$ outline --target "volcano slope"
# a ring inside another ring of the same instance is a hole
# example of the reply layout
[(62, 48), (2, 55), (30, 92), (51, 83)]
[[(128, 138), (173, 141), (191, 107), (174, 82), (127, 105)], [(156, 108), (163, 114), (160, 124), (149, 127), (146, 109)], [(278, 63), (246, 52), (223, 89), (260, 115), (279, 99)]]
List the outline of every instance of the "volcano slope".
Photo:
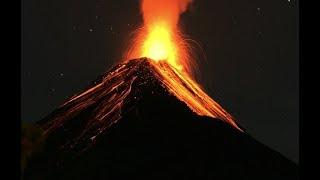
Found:
[[(24, 173), (24, 179), (108, 179), (112, 180), (119, 179), (247, 179), (298, 179), (298, 166), (278, 153), (258, 142), (247, 133), (228, 121), (230, 117), (226, 114), (225, 119), (217, 113), (216, 118), (200, 115), (173, 94), (168, 86), (161, 80), (155, 66), (146, 58), (132, 60), (116, 66), (93, 82), (91, 86), (68, 100), (45, 118), (37, 123), (42, 129), (46, 138), (45, 149), (30, 160)], [(222, 111), (218, 105), (217, 111)]]

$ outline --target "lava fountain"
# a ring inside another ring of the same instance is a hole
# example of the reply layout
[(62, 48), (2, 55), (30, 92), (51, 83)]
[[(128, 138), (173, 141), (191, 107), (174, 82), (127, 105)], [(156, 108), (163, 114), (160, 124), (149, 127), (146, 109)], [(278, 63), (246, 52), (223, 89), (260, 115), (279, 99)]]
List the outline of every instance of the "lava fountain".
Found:
[(182, 101), (186, 103), (188, 107), (198, 114), (222, 119), (237, 129), (241, 130), (234, 120), (232, 116), (225, 111), (221, 106), (213, 100), (201, 89), (200, 85), (195, 82), (192, 77), (192, 64), (195, 64), (195, 59), (192, 58), (192, 50), (186, 39), (183, 38), (183, 34), (179, 28), (178, 23), (180, 14), (186, 11), (192, 0), (141, 0), (141, 10), (144, 22), (143, 26), (139, 29), (127, 55), (127, 59), (131, 59), (143, 57), (147, 57), (156, 68), (161, 75), (162, 82), (168, 86), (171, 92)]
[(129, 59), (137, 58), (142, 57), (147, 57), (155, 61), (165, 61), (175, 68), (181, 71), (188, 72), (186, 73), (191, 74), (190, 62), (189, 54), (190, 56), (190, 51), (188, 51), (188, 45), (183, 38), (178, 26), (178, 22), (180, 14), (187, 10), (187, 8), (191, 0), (141, 0), (141, 11), (143, 16), (144, 24), (142, 28), (138, 32), (135, 38), (132, 46), (133, 50), (129, 52)]

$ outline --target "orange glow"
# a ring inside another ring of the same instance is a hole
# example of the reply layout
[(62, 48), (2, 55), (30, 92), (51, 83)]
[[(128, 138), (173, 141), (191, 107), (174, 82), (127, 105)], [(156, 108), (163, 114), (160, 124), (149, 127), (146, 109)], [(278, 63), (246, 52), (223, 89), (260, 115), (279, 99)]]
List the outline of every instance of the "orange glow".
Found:
[(192, 0), (141, 0), (141, 9), (143, 17), (144, 22), (144, 26), (146, 35), (142, 39), (142, 47), (139, 43), (137, 48), (142, 48), (140, 51), (140, 57), (148, 57), (152, 59), (157, 61), (161, 60), (166, 61), (171, 65), (176, 68), (180, 70), (187, 69), (186, 56), (188, 56), (185, 45), (180, 33), (179, 34), (178, 22), (180, 14), (187, 10), (188, 5), (190, 4)]
[(144, 24), (138, 31), (131, 48), (127, 54), (127, 59), (133, 59), (143, 57), (147, 57), (150, 62), (157, 70), (160, 75), (159, 79), (164, 83), (177, 98), (186, 103), (188, 107), (196, 113), (200, 115), (208, 116), (220, 119), (227, 122), (237, 129), (241, 130), (237, 125), (231, 115), (230, 115), (217, 103), (209, 97), (191, 77), (193, 72), (191, 70), (196, 63), (192, 62), (192, 51), (186, 40), (184, 38), (178, 26), (178, 22), (180, 14), (187, 10), (188, 5), (193, 0), (142, 0), (141, 8)]
[(240, 127), (236, 124), (234, 118), (226, 111), (216, 102), (208, 96), (196, 82), (191, 79), (188, 75), (183, 73), (176, 69), (171, 67), (172, 66), (165, 61), (163, 62), (158, 62), (150, 61), (150, 62), (156, 70), (159, 77), (160, 81), (165, 84), (172, 94), (174, 94), (177, 98), (185, 103), (191, 110), (199, 115), (212, 117), (217, 118), (228, 123), (232, 126), (241, 131), (242, 131)]
[(132, 59), (142, 57), (148, 57), (156, 61), (166, 61), (175, 68), (181, 71), (185, 71), (191, 73), (189, 62), (189, 53), (191, 52), (186, 50), (188, 47), (187, 43), (183, 40), (182, 35), (180, 31), (178, 26), (178, 22), (180, 14), (186, 11), (187, 7), (191, 0), (141, 0), (141, 10), (143, 17), (144, 23), (141, 29), (139, 29), (136, 35), (130, 51), (129, 50), (127, 59)]
[(172, 37), (172, 33), (166, 24), (156, 24), (151, 26), (150, 28), (147, 37), (142, 46), (142, 57), (148, 57), (156, 61), (163, 60), (167, 61), (170, 64), (181, 71), (182, 67), (177, 61), (178, 51), (178, 49), (177, 45)]

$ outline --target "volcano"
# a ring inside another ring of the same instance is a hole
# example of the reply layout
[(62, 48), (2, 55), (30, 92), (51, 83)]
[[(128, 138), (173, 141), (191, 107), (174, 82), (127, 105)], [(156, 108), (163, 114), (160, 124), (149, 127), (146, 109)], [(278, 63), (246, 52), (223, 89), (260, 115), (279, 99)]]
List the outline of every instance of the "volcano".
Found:
[(108, 179), (112, 180), (119, 179), (244, 179), (298, 179), (298, 166), (278, 153), (258, 142), (253, 138), (220, 106), (209, 97), (198, 87), (178, 73), (175, 69), (165, 62), (154, 62), (147, 58), (140, 58), (127, 61), (115, 66), (106, 73), (99, 77), (88, 88), (68, 99), (59, 107), (45, 118), (37, 123), (41, 128), (46, 139), (46, 144), (42, 152), (32, 158), (24, 172), (24, 179)]

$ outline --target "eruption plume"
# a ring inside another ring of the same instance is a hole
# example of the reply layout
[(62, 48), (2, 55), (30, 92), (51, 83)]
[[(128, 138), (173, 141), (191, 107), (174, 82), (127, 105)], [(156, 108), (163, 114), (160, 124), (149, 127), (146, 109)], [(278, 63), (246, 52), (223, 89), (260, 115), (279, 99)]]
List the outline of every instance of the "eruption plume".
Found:
[[(69, 98), (49, 115), (37, 122), (35, 128), (40, 127), (41, 150), (34, 151), (26, 151), (28, 155), (28, 165), (23, 169), (21, 179), (28, 180), (43, 179), (47, 180), (68, 179), (72, 178), (77, 180), (98, 179), (116, 180), (121, 179), (242, 179), (250, 180), (265, 179), (299, 179), (298, 166), (255, 140), (240, 128), (232, 116), (208, 95), (195, 80), (193, 75), (195, 68), (196, 55), (190, 43), (195, 41), (186, 39), (179, 28), (179, 16), (186, 11), (192, 0), (141, 0), (141, 10), (144, 22), (142, 27), (136, 31), (134, 42), (128, 44), (130, 49), (124, 55), (125, 61), (118, 64), (102, 74), (83, 90)], [(31, 138), (21, 138), (32, 142), (22, 144), (30, 150), (30, 144), (38, 144), (33, 132)]]
[(134, 41), (133, 46), (133, 50), (129, 54), (130, 59), (142, 57), (148, 57), (156, 61), (165, 61), (177, 69), (191, 74), (190, 61), (190, 51), (188, 51), (188, 44), (184, 40), (181, 32), (178, 26), (178, 23), (180, 14), (186, 11), (188, 6), (192, 1), (190, 0), (141, 0), (141, 12), (143, 16), (144, 24), (142, 28), (138, 32)]
[(224, 110), (201, 89), (200, 85), (195, 82), (192, 77), (192, 69), (195, 59), (191, 58), (192, 50), (188, 42), (184, 37), (178, 25), (180, 15), (187, 10), (188, 6), (193, 0), (141, 0), (141, 11), (144, 23), (142, 28), (138, 29), (137, 33), (131, 48), (127, 54), (127, 59), (132, 59), (144, 57), (147, 57), (161, 75), (161, 81), (169, 88), (171, 92), (197, 114), (221, 119), (227, 122), (236, 128), (241, 130), (234, 121), (231, 115), (230, 115)]

